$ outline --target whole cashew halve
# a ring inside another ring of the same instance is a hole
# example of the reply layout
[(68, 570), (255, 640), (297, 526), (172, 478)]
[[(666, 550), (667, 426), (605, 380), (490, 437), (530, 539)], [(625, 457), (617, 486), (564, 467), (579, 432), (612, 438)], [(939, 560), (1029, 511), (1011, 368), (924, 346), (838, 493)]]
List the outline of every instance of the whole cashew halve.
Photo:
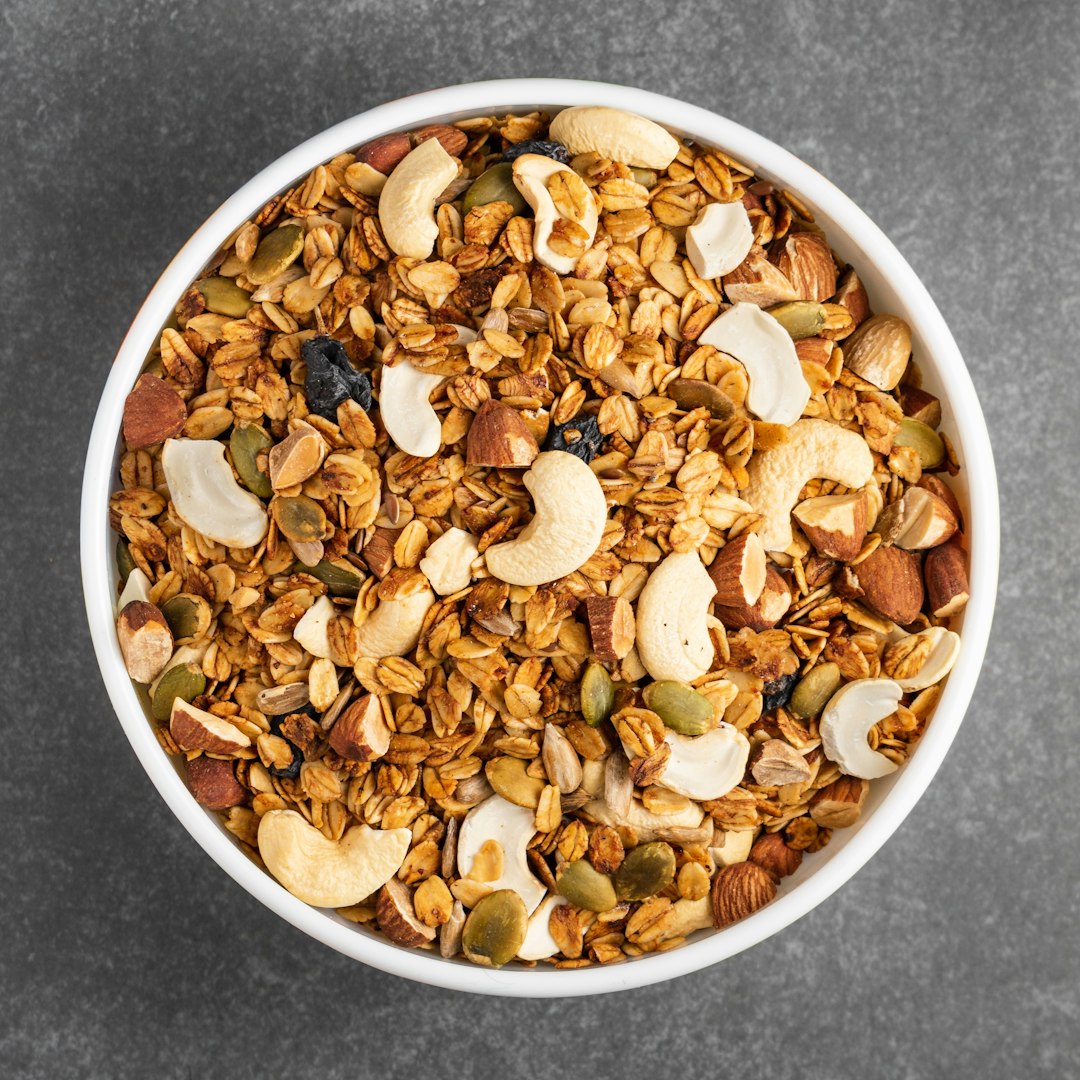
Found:
[(486, 566), (496, 578), (513, 585), (539, 585), (566, 576), (581, 567), (597, 549), (603, 534), (607, 513), (605, 496), (597, 478), (587, 464), (575, 455), (562, 451), (551, 451), (538, 454), (522, 481), (533, 497), (535, 511), (533, 519), (514, 540), (492, 546), (486, 551)]
[(763, 517), (759, 535), (767, 551), (784, 551), (792, 542), (790, 515), (800, 491), (809, 480), (821, 477), (833, 480), (850, 488), (859, 488), (869, 482), (873, 473), (873, 456), (861, 434), (822, 419), (804, 419), (792, 426), (788, 441), (754, 454), (749, 467), (749, 483), (741, 496)]
[(884, 755), (870, 748), (867, 737), (871, 727), (897, 709), (902, 695), (901, 687), (893, 680), (879, 679), (856, 679), (840, 688), (825, 707), (820, 722), (820, 734), (825, 755), (849, 775), (865, 779), (873, 779), (887, 775), (898, 768), (896, 763)]
[(678, 154), (680, 146), (679, 141), (660, 125), (637, 114), (605, 106), (583, 106), (564, 109), (552, 120), (549, 130), (551, 139), (562, 142), (572, 155), (593, 152), (616, 161), (651, 169), (666, 169)]
[(337, 843), (329, 840), (300, 814), (291, 810), (270, 810), (261, 817), (258, 832), (259, 852), (268, 870), (293, 895), (313, 906), (337, 908), (356, 904), (382, 887), (399, 870), (411, 843), (411, 830), (404, 828), (380, 831), (361, 824), (348, 829)]
[[(549, 242), (553, 227), (560, 216), (547, 186), (553, 176), (560, 172), (567, 172), (577, 177), (573, 169), (549, 157), (535, 154), (523, 154), (515, 160), (513, 166), (513, 178), (515, 185), (534, 212), (533, 249), (537, 260), (557, 273), (567, 275), (573, 272), (578, 260), (573, 256), (559, 254), (552, 250)], [(586, 247), (592, 244), (598, 225), (598, 213), (595, 202), (590, 191), (582, 220), (578, 223), (588, 235)]]
[(396, 254), (422, 260), (431, 256), (438, 233), (434, 212), (435, 200), (458, 174), (458, 163), (434, 137), (424, 141), (406, 155), (390, 174), (379, 197), (379, 221), (387, 244)]
[(379, 393), (380, 414), (387, 432), (400, 449), (415, 457), (428, 458), (438, 453), (441, 445), (441, 423), (429, 400), (431, 394), (444, 380), (444, 376), (420, 370), (407, 359), (392, 366), (382, 366)]
[(637, 606), (637, 647), (642, 664), (653, 679), (690, 683), (708, 671), (715, 654), (707, 623), (709, 607), (716, 590), (715, 585), (696, 553), (672, 553), (667, 556), (651, 574), (639, 598)]

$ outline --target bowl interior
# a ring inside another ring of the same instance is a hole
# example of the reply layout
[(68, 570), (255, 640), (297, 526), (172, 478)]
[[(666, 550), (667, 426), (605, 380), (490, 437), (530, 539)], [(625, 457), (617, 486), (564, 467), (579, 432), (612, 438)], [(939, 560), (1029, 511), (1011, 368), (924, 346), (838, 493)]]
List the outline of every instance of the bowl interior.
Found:
[[(737, 124), (685, 103), (623, 86), (555, 80), (513, 80), (448, 88), (385, 105), (335, 126), (276, 161), (236, 193), (200, 228), (171, 263), (143, 305), (118, 354), (99, 407), (87, 459), (82, 505), (82, 562), (87, 611), (99, 664), (117, 715), (144, 768), (174, 812), (203, 848), (250, 893), (311, 936), (375, 967), (434, 985), (477, 992), (545, 997), (602, 992), (649, 984), (712, 964), (767, 937), (811, 909), (844, 882), (880, 847), (916, 802), (948, 750), (975, 686), (992, 618), (998, 554), (998, 516), (996, 482), (985, 423), (969, 375), (940, 314), (909, 266), (870, 220), (825, 179), (790, 154)], [(117, 474), (123, 401), (178, 298), (228, 234), (278, 191), (292, 185), (318, 163), (387, 131), (504, 112), (554, 111), (575, 104), (607, 104), (647, 115), (675, 131), (721, 148), (781, 187), (792, 189), (808, 205), (838, 253), (859, 270), (875, 310), (896, 313), (912, 326), (914, 354), (927, 388), (943, 400), (943, 428), (952, 438), (963, 468), (953, 484), (964, 511), (970, 547), (972, 599), (959, 623), (963, 649), (928, 728), (904, 769), (874, 783), (860, 822), (834, 834), (830, 843), (783, 883), (777, 900), (745, 920), (721, 932), (699, 931), (687, 946), (607, 967), (567, 971), (508, 967), (495, 972), (394, 945), (328, 911), (317, 911), (298, 901), (245, 857), (216, 817), (195, 804), (176, 764), (160, 749), (145, 714), (145, 695), (129, 681), (115, 639), (113, 616), (117, 577), (106, 507)]]

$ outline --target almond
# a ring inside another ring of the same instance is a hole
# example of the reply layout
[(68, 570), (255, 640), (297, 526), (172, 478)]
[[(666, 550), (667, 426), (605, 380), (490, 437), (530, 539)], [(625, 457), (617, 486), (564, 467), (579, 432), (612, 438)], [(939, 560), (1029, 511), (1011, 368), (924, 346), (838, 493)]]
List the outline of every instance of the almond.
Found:
[(829, 299), (836, 292), (837, 280), (837, 268), (827, 241), (822, 235), (808, 232), (790, 234), (774, 244), (770, 254), (770, 260), (784, 274), (801, 300), (822, 302)]
[(781, 739), (771, 739), (761, 745), (751, 759), (750, 770), (756, 782), (763, 786), (780, 786), (792, 783), (807, 783), (811, 776), (810, 767), (805, 758), (793, 747)]
[(748, 856), (749, 862), (761, 867), (777, 879), (788, 876), (798, 870), (803, 857), (803, 851), (789, 847), (780, 833), (765, 833), (755, 841)]
[(170, 732), (179, 747), (186, 751), (199, 750), (214, 754), (231, 755), (251, 745), (250, 738), (228, 721), (192, 705), (177, 697), (173, 703), (169, 723)]
[(339, 717), (330, 732), (328, 740), (330, 747), (344, 759), (365, 762), (381, 758), (389, 747), (391, 732), (383, 716), (381, 704), (376, 696), (368, 694), (351, 703)]
[(589, 596), (584, 603), (594, 654), (602, 662), (615, 662), (626, 657), (634, 644), (636, 633), (634, 613), (628, 601), (623, 596), (611, 597)]
[(796, 352), (800, 362), (817, 364), (821, 367), (827, 367), (831, 359), (835, 346), (834, 341), (821, 337), (806, 337), (795, 342)]
[(394, 548), (401, 530), (377, 526), (371, 537), (364, 546), (361, 552), (361, 557), (375, 576), (381, 580), (386, 577), (393, 566), (394, 558)]
[(848, 494), (819, 496), (805, 500), (794, 508), (793, 514), (810, 542), (821, 555), (846, 562), (854, 559), (861, 549), (867, 532), (867, 508), (865, 496), (860, 491)]
[(853, 269), (848, 269), (841, 277), (839, 286), (836, 291), (834, 298), (835, 303), (844, 307), (850, 312), (856, 328), (869, 318), (871, 313), (868, 299), (865, 288), (858, 275)]
[(153, 604), (135, 599), (127, 604), (120, 613), (117, 624), (118, 641), (129, 676), (135, 682), (149, 684), (163, 671), (173, 653), (173, 636), (162, 612)]
[(739, 267), (723, 278), (724, 291), (732, 303), (747, 302), (763, 307), (798, 299), (798, 293), (790, 282), (778, 268), (768, 261), (764, 251), (759, 247), (754, 247)]
[(360, 147), (356, 152), (357, 159), (384, 175), (388, 175), (413, 148), (408, 133), (398, 132), (383, 135)]
[(437, 139), (448, 154), (459, 158), (469, 142), (465, 132), (450, 125), (444, 124), (431, 124), (411, 133), (410, 137), (413, 147), (431, 138)]
[(945, 542), (957, 531), (958, 523), (954, 513), (944, 499), (924, 488), (916, 487), (907, 490), (902, 497), (891, 504), (880, 514), (874, 530), (883, 537), (884, 542), (909, 550), (932, 548)]
[(725, 605), (716, 603), (716, 614), (727, 628), (739, 628), (748, 627), (757, 633), (772, 628), (787, 612), (791, 603), (790, 589), (782, 575), (770, 564), (766, 568), (766, 578), (764, 587), (757, 601), (752, 605)]
[(495, 399), (489, 399), (481, 405), (472, 422), (467, 439), (466, 464), (499, 468), (524, 468), (529, 466), (539, 453), (537, 442), (525, 422), (516, 410)]
[(206, 809), (218, 811), (243, 803), (247, 797), (247, 793), (236, 778), (233, 761), (201, 756), (187, 763), (187, 777), (189, 786), (197, 802)]
[(940, 425), (942, 417), (942, 412), (940, 399), (919, 387), (906, 386), (900, 389), (900, 401), (905, 415), (921, 422), (936, 430)]
[(819, 826), (832, 829), (849, 827), (857, 821), (861, 813), (862, 806), (869, 790), (869, 781), (851, 776), (844, 775), (816, 793), (810, 801), (810, 817)]
[(894, 315), (882, 314), (873, 316), (860, 326), (844, 342), (844, 366), (880, 390), (889, 391), (896, 387), (907, 368), (911, 353), (911, 332), (906, 322)]
[(929, 473), (924, 473), (916, 485), (929, 491), (945, 501), (958, 523), (959, 528), (963, 529), (963, 517), (959, 503), (955, 494), (949, 486), (935, 474)]
[(867, 602), (882, 615), (902, 625), (910, 624), (918, 615), (924, 602), (924, 588), (918, 560), (914, 555), (897, 547), (880, 546), (854, 568), (858, 586)]
[(743, 862), (723, 867), (714, 878), (711, 894), (714, 926), (720, 929), (745, 918), (775, 898), (777, 887), (776, 880), (770, 872), (755, 863)]
[(715, 602), (721, 605), (737, 607), (752, 607), (762, 595), (766, 581), (767, 559), (760, 537), (755, 533), (744, 533), (727, 544), (718, 552), (709, 568), (709, 574), (716, 586)]
[(178, 393), (159, 378), (149, 373), (143, 373), (125, 400), (123, 416), (123, 437), (130, 449), (143, 449), (179, 435), (187, 419), (187, 407)]
[(285, 439), (271, 448), (269, 452), (269, 473), (273, 490), (279, 492), (304, 482), (318, 471), (327, 453), (327, 444), (317, 430), (301, 421)]
[(947, 543), (928, 551), (923, 569), (930, 608), (936, 618), (944, 619), (957, 613), (965, 606), (969, 598), (969, 589), (965, 554), (958, 544)]
[(416, 947), (433, 941), (436, 933), (435, 928), (424, 924), (416, 917), (411, 891), (401, 880), (393, 875), (379, 891), (376, 907), (376, 917), (380, 929), (393, 943), (407, 947)]

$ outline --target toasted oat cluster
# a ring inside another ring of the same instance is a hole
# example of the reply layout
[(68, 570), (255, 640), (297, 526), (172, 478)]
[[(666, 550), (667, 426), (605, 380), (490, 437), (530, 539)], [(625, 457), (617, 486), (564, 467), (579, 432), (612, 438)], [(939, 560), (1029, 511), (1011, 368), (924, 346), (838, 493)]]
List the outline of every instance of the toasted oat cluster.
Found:
[(866, 291), (802, 203), (716, 149), (677, 139), (649, 119), (591, 106), (548, 115), (487, 117), (386, 135), (322, 165), (240, 227), (186, 292), (125, 404), (120, 486), (110, 501), (121, 581), (117, 635), (132, 680), (149, 686), (150, 713), (163, 749), (181, 759), (193, 794), (290, 893), (407, 945), (495, 967), (513, 960), (575, 968), (670, 949), (698, 929), (727, 926), (767, 904), (804, 859), (857, 820), (871, 780), (900, 768), (923, 730), (960, 644), (947, 622), (968, 600), (960, 507), (945, 478), (958, 472), (936, 397), (921, 389), (907, 324), (871, 308)]

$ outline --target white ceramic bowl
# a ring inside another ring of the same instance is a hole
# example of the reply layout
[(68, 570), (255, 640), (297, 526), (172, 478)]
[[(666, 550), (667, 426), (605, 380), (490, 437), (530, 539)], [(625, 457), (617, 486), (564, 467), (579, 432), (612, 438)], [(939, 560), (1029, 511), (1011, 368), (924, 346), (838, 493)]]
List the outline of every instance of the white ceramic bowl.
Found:
[[(184, 245), (149, 294), (121, 346), (100, 401), (86, 461), (81, 514), (82, 573), (89, 623), (102, 675), (120, 723), (145, 770), (173, 812), (204, 850), (254, 897), (307, 934), (373, 967), (436, 986), (499, 995), (550, 997), (609, 992), (658, 982), (714, 964), (774, 934), (827, 898), (876, 852), (910, 811), (937, 770), (956, 733), (973, 692), (986, 647), (994, 607), (999, 551), (998, 496), (989, 438), (973, 385), (953, 338), (928, 293), (900, 253), (857, 206), (809, 166), (754, 132), (696, 106), (636, 89), (593, 82), (522, 79), (453, 86), (385, 104), (324, 131), (274, 162), (227, 200)], [(108, 497), (116, 485), (122, 403), (180, 295), (235, 227), (316, 165), (381, 133), (472, 116), (588, 104), (610, 105), (649, 116), (669, 128), (724, 149), (765, 177), (799, 194), (823, 226), (833, 247), (858, 269), (876, 310), (893, 312), (908, 321), (926, 386), (944, 401), (943, 429), (953, 437), (963, 468), (954, 485), (965, 509), (970, 552), (971, 600), (962, 618), (962, 650), (931, 722), (908, 763), (891, 777), (875, 781), (859, 824), (835, 833), (828, 848), (804, 861), (799, 871), (784, 883), (776, 900), (749, 918), (720, 932), (701, 931), (686, 946), (611, 966), (565, 971), (541, 968), (492, 970), (397, 946), (334, 915), (303, 904), (246, 858), (215, 816), (195, 803), (173, 761), (161, 750), (123, 664), (114, 629), (116, 571), (107, 514)]]

